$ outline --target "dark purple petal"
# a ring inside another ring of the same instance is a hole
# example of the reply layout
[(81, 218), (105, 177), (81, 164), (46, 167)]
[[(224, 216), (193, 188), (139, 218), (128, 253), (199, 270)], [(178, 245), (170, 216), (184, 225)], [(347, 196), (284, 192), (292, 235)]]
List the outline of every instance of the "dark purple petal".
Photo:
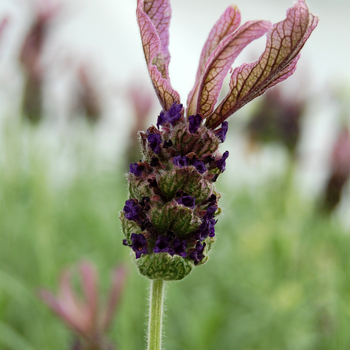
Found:
[(167, 236), (163, 236), (159, 235), (154, 248), (153, 247), (153, 252), (158, 253), (162, 252), (166, 252), (170, 253), (170, 249), (169, 245), (171, 238)]
[(189, 130), (192, 134), (193, 133), (197, 132), (198, 129), (201, 124), (202, 120), (202, 118), (200, 114), (195, 114), (197, 115), (192, 115), (188, 117), (189, 123)]
[(127, 239), (123, 239), (123, 245), (125, 246), (129, 246)]
[(159, 130), (159, 126), (164, 124), (166, 122), (165, 113), (162, 111), (158, 117), (157, 122), (157, 127)]
[(188, 158), (185, 156), (177, 156), (173, 158), (173, 164), (181, 168), (188, 165)]
[(207, 169), (204, 163), (204, 162), (197, 160), (199, 159), (194, 159), (192, 162), (192, 164), (200, 174), (202, 174), (207, 171)]
[(169, 148), (173, 146), (173, 142), (170, 140), (166, 140), (165, 142), (164, 140), (163, 147), (165, 149)]
[(136, 163), (131, 163), (129, 166), (130, 173), (132, 173), (136, 176), (138, 177), (142, 175), (142, 167), (140, 166)]
[(222, 141), (220, 142), (224, 142), (226, 140), (226, 136), (228, 129), (228, 122), (226, 121), (224, 121), (221, 126), (221, 129), (220, 129), (216, 132), (216, 136)]
[(143, 231), (153, 226), (152, 225), (152, 224), (149, 219), (146, 219), (142, 221), (140, 226), (142, 231)]
[(182, 104), (177, 104), (179, 103), (174, 102), (166, 113), (165, 118), (167, 122), (174, 126), (177, 121), (182, 117), (181, 113), (183, 106)]
[(148, 144), (150, 148), (154, 153), (159, 154), (161, 150), (160, 143), (161, 145), (162, 139), (161, 141), (161, 136), (158, 134), (150, 134), (147, 136)]
[(133, 233), (131, 235), (131, 239), (132, 243), (131, 247), (136, 254), (136, 259), (140, 258), (141, 256), (141, 254), (148, 254), (147, 248), (146, 247), (147, 245), (147, 241), (143, 234), (139, 234)]
[(151, 162), (150, 160), (150, 165), (151, 167), (155, 167), (159, 165), (160, 163), (159, 158), (157, 157), (152, 157)]
[(190, 257), (193, 261), (194, 260), (195, 265), (197, 265), (204, 257), (203, 252), (206, 245), (206, 243), (201, 244), (199, 241), (198, 241), (196, 245), (195, 251), (191, 252)]
[(126, 201), (123, 210), (125, 214), (125, 218), (129, 220), (131, 220), (138, 221), (139, 217), (138, 216), (141, 210), (141, 209), (135, 201), (134, 199), (130, 199)]
[(195, 207), (195, 198), (190, 196), (185, 196), (178, 199), (177, 202), (178, 203), (185, 206), (186, 207), (188, 207), (192, 209)]
[(216, 167), (222, 172), (224, 172), (226, 164), (226, 159), (228, 158), (229, 154), (229, 153), (227, 150), (223, 155), (221, 159), (219, 160), (214, 162), (215, 166)]
[(180, 256), (185, 257), (187, 256), (186, 249), (187, 244), (185, 240), (181, 240), (177, 238), (177, 239), (174, 240), (173, 245), (173, 253)]
[(217, 211), (217, 207), (215, 206), (209, 206), (207, 209), (205, 216), (207, 218), (213, 218), (216, 211)]

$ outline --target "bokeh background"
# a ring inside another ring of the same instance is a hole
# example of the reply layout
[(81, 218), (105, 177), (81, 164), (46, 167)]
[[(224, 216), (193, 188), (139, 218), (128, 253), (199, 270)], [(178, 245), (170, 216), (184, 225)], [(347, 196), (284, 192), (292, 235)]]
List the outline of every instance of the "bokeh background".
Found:
[[(155, 121), (160, 110), (147, 75), (135, 14), (136, 0), (82, 0), (68, 1), (0, 0), (0, 19), (3, 29), (0, 33), (0, 350), (69, 349), (74, 337), (65, 326), (38, 298), (38, 289), (44, 287), (57, 292), (61, 269), (74, 267), (82, 259), (93, 261), (100, 273), (101, 301), (109, 290), (111, 270), (124, 263), (128, 269), (126, 288), (108, 336), (123, 350), (144, 348), (148, 281), (138, 275), (130, 260), (129, 249), (123, 247), (118, 214), (126, 199), (126, 182), (124, 177), (129, 163), (139, 160), (136, 133)], [(217, 226), (217, 240), (209, 262), (197, 269), (185, 280), (168, 284), (164, 347), (168, 349), (303, 350), (338, 350), (350, 348), (350, 208), (348, 176), (350, 172), (349, 105), (350, 89), (350, 26), (348, 20), (350, 4), (347, 0), (308, 0), (312, 12), (320, 17), (320, 23), (305, 46), (295, 75), (230, 117), (227, 141), (221, 146), (230, 152), (226, 170), (216, 186), (223, 195), (221, 202), (223, 213)], [(184, 104), (193, 83), (202, 46), (212, 26), (231, 0), (172, 0), (173, 15), (170, 31), (170, 74), (173, 86), (180, 94)], [(285, 18), (285, 10), (293, 5), (291, 0), (237, 1), (243, 20), (266, 19), (276, 22)], [(260, 39), (245, 50), (234, 65), (254, 60), (262, 53), (265, 39)]]

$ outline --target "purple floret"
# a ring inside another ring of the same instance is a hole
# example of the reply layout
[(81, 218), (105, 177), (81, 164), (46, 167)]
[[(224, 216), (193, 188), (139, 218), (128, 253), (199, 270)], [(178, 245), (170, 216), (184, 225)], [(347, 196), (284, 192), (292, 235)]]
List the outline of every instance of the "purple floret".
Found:
[(200, 174), (203, 174), (206, 170), (207, 172), (207, 169), (204, 163), (204, 162), (197, 160), (199, 159), (194, 159), (192, 162), (192, 164)]
[(131, 163), (129, 166), (130, 173), (132, 173), (136, 176), (138, 177), (142, 175), (142, 167), (140, 166), (136, 163)]
[(148, 254), (147, 247), (146, 249), (147, 243), (147, 241), (143, 234), (139, 234), (133, 233), (131, 235), (131, 240), (132, 242), (131, 247), (136, 254), (136, 259), (140, 258), (141, 256), (141, 254)]
[(217, 206), (209, 206), (207, 209), (205, 216), (207, 218), (213, 218), (215, 213), (217, 210)]
[(181, 241), (180, 239), (176, 238), (173, 243), (173, 254), (180, 255), (178, 256), (186, 257), (187, 255), (186, 250), (186, 246), (187, 244), (185, 240), (183, 240)]
[(224, 121), (221, 126), (221, 129), (220, 129), (216, 132), (216, 136), (222, 141), (220, 142), (224, 142), (226, 140), (226, 136), (228, 129), (228, 122), (226, 121)]
[(188, 158), (185, 156), (177, 156), (173, 158), (173, 164), (181, 168), (188, 165)]
[(177, 121), (181, 118), (181, 113), (183, 106), (182, 104), (178, 104), (175, 102), (174, 102), (166, 113), (166, 117), (165, 115), (166, 121), (167, 121), (172, 125), (174, 126)]
[(198, 240), (202, 241), (209, 236), (210, 237), (214, 237), (215, 235), (215, 227), (214, 227), (217, 222), (218, 221), (214, 219), (214, 215), (218, 207), (214, 206), (209, 206), (205, 215), (202, 220), (202, 224), (200, 226), (195, 236)]
[(189, 123), (189, 130), (192, 134), (193, 133), (197, 132), (198, 129), (201, 124), (202, 120), (202, 117), (198, 114), (194, 115), (192, 115), (188, 117)]
[(157, 124), (158, 130), (160, 125), (163, 125), (168, 122), (169, 123), (173, 126), (175, 125), (177, 121), (182, 117), (181, 113), (183, 106), (182, 104), (177, 104), (175, 101), (171, 106), (168, 111), (164, 112), (163, 110), (158, 117), (157, 122)]
[(130, 199), (126, 201), (123, 210), (125, 214), (125, 218), (129, 220), (138, 221), (139, 221), (139, 214), (141, 210), (140, 206), (136, 203), (134, 199)]
[(194, 260), (195, 265), (197, 265), (204, 257), (204, 256), (203, 252), (206, 245), (206, 243), (201, 244), (200, 242), (197, 242), (196, 246), (195, 251), (191, 252), (190, 257), (193, 261)]
[(153, 252), (158, 253), (162, 252), (166, 252), (170, 253), (171, 251), (169, 245), (171, 238), (167, 236), (163, 236), (159, 235), (154, 248), (153, 247)]
[(226, 159), (228, 158), (229, 154), (229, 153), (227, 150), (223, 155), (221, 159), (214, 162), (215, 166), (216, 167), (222, 172), (224, 172), (226, 164)]
[(158, 134), (150, 134), (147, 136), (148, 144), (150, 148), (154, 153), (159, 154), (161, 150), (160, 143), (161, 145), (162, 139), (161, 141), (161, 136)]
[(195, 198), (190, 196), (184, 196), (178, 199), (177, 198), (177, 203), (178, 203), (186, 207), (188, 207), (192, 209), (195, 207)]
[(159, 126), (164, 124), (166, 121), (165, 113), (162, 110), (159, 116), (158, 115), (157, 123), (157, 127), (159, 130)]

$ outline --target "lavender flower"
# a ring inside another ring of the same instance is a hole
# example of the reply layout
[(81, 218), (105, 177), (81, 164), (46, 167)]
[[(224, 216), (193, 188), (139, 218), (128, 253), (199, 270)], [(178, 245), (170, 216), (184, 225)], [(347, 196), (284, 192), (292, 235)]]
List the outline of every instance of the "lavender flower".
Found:
[(170, 252), (170, 248), (169, 244), (171, 239), (170, 237), (164, 236), (159, 235), (157, 241), (155, 242), (155, 246), (152, 250), (156, 253), (165, 252), (169, 253)]
[(144, 235), (142, 234), (131, 233), (131, 240), (132, 242), (131, 247), (135, 253), (136, 255), (136, 259), (140, 258), (142, 254), (146, 254), (148, 253), (147, 246), (147, 241)]
[(136, 202), (135, 200), (131, 199), (126, 201), (123, 210), (125, 214), (125, 217), (129, 220), (139, 221), (139, 213), (141, 212), (141, 208), (140, 207)]
[(160, 145), (162, 141), (161, 138), (162, 137), (158, 134), (149, 134), (147, 138), (149, 147), (154, 153), (159, 154), (161, 150)]
[(220, 160), (215, 161), (213, 166), (219, 169), (221, 171), (219, 172), (224, 172), (226, 165), (226, 159), (228, 158), (229, 154), (229, 152), (227, 151), (225, 151)]
[(204, 162), (197, 159), (195, 159), (193, 160), (191, 165), (195, 167), (197, 171), (201, 174), (205, 173), (207, 170), (206, 166), (205, 166)]
[(181, 168), (187, 166), (188, 164), (188, 158), (185, 156), (179, 156), (181, 155), (174, 157), (173, 160), (173, 164)]
[(202, 120), (202, 118), (200, 114), (195, 114), (197, 115), (192, 115), (188, 117), (189, 123), (189, 130), (192, 134), (193, 133), (197, 132), (198, 129), (201, 124)]
[(217, 137), (222, 141), (220, 142), (224, 142), (226, 140), (226, 136), (228, 129), (228, 122), (224, 121), (221, 126), (221, 130), (220, 128), (216, 133)]
[(182, 116), (181, 112), (183, 108), (183, 105), (178, 103), (174, 102), (166, 112), (162, 111), (159, 116), (157, 122), (158, 129), (160, 125), (164, 125), (166, 123), (170, 123), (173, 127), (181, 117)]
[(185, 206), (193, 209), (195, 206), (195, 198), (194, 198), (190, 196), (183, 196), (177, 200), (177, 204), (178, 203)]
[(142, 167), (137, 163), (133, 163), (129, 165), (130, 174), (131, 173), (135, 174), (134, 175), (138, 177), (142, 175)]
[[(250, 21), (240, 26), (241, 14), (236, 6), (229, 6), (212, 29), (202, 51), (194, 85), (188, 96), (186, 111), (181, 103), (179, 95), (170, 83), (169, 70), (170, 54), (168, 48), (171, 11), (169, 0), (138, 0), (136, 12), (148, 71), (162, 109), (157, 120), (157, 128), (153, 125), (145, 132), (140, 133), (143, 163), (147, 169), (141, 178), (129, 176), (129, 200), (139, 204), (142, 197), (150, 198), (148, 212), (142, 211), (142, 222), (137, 220), (141, 214), (133, 211), (133, 205), (120, 216), (125, 237), (130, 243), (130, 237), (136, 237), (135, 232), (140, 232), (137, 236), (138, 249), (133, 248), (140, 273), (151, 279), (178, 280), (187, 276), (194, 267), (205, 263), (215, 238), (215, 214), (219, 215), (218, 201), (220, 197), (213, 184), (225, 169), (229, 152), (220, 153), (219, 144), (225, 141), (228, 128), (227, 118), (257, 96), (261, 95), (268, 89), (289, 77), (295, 71), (300, 51), (316, 26), (319, 19), (309, 12), (304, 0), (300, 0), (288, 10), (286, 19), (274, 25), (266, 21)], [(240, 52), (250, 43), (265, 34), (267, 38), (265, 50), (257, 61), (242, 65), (232, 71), (229, 91), (222, 101), (218, 100), (223, 81)], [(138, 254), (139, 249), (146, 251), (150, 247), (150, 253)], [(158, 155), (159, 163), (154, 161), (154, 152)], [(147, 220), (147, 227), (141, 223)]]
[(187, 256), (186, 249), (187, 244), (186, 240), (181, 240), (177, 238), (176, 238), (173, 243), (173, 253), (180, 256), (185, 258)]
[(57, 297), (47, 290), (43, 289), (38, 292), (41, 298), (62, 320), (67, 326), (77, 334), (78, 338), (76, 342), (82, 350), (94, 349), (99, 350), (107, 350), (112, 348), (105, 335), (112, 321), (121, 297), (125, 282), (126, 272), (124, 268), (120, 267), (114, 270), (112, 282), (112, 287), (110, 291), (108, 300), (104, 308), (99, 305), (99, 299), (97, 283), (98, 276), (93, 265), (88, 262), (83, 262), (79, 264), (82, 289), (84, 296), (83, 300), (74, 291), (71, 285), (71, 272), (68, 270), (64, 270), (60, 279), (59, 292)]

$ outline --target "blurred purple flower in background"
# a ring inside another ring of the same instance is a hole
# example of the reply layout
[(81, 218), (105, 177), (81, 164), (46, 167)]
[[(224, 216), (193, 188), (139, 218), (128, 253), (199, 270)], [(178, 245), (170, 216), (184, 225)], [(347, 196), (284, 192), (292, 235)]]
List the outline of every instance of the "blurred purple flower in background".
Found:
[(334, 145), (331, 157), (331, 168), (329, 177), (327, 181), (323, 201), (323, 207), (326, 211), (331, 212), (336, 208), (341, 199), (341, 194), (344, 186), (348, 179), (350, 175), (350, 135), (348, 127), (344, 127), (340, 132), (336, 141)]
[(127, 97), (131, 105), (133, 112), (133, 126), (132, 126), (126, 151), (126, 164), (128, 165), (136, 160), (136, 159), (140, 159), (140, 154), (138, 136), (138, 131), (146, 129), (147, 125), (147, 118), (149, 115), (156, 100), (153, 91), (148, 84), (142, 84), (135, 81), (130, 84), (127, 90)]
[(300, 123), (303, 113), (305, 109), (306, 101), (301, 99), (296, 96), (292, 96), (284, 97), (279, 87), (277, 87), (269, 91), (261, 98), (260, 103), (253, 114), (250, 121), (247, 126), (247, 131), (251, 145), (254, 147), (258, 143), (265, 143), (276, 142), (285, 146), (291, 154), (294, 154), (300, 135), (301, 128)]
[(107, 302), (103, 308), (99, 304), (99, 295), (97, 283), (98, 277), (95, 267), (92, 263), (85, 261), (79, 264), (79, 269), (83, 298), (82, 298), (72, 289), (71, 280), (72, 278), (70, 270), (64, 270), (61, 277), (59, 287), (59, 292), (57, 297), (47, 290), (43, 289), (39, 292), (41, 298), (61, 319), (69, 328), (75, 332), (78, 337), (74, 344), (73, 349), (90, 350), (90, 349), (103, 350), (107, 350), (114, 349), (106, 338), (105, 334), (111, 324), (123, 291), (125, 280), (126, 272), (124, 267), (120, 267), (114, 270), (111, 288)]
[(101, 94), (96, 87), (95, 80), (97, 79), (93, 76), (92, 71), (90, 66), (86, 64), (80, 64), (76, 72), (78, 84), (77, 89), (77, 99), (76, 108), (79, 112), (83, 114), (89, 122), (94, 123), (98, 121), (102, 118), (103, 112), (103, 106), (101, 96)]
[(23, 68), (25, 76), (23, 101), (22, 106), (24, 116), (28, 118), (31, 122), (37, 122), (42, 119), (43, 87), (44, 69), (42, 65), (42, 55), (50, 27), (53, 21), (57, 16), (61, 9), (61, 5), (50, 1), (51, 0), (45, 0), (36, 3), (33, 23), (25, 37), (24, 41), (21, 48), (19, 59)]

